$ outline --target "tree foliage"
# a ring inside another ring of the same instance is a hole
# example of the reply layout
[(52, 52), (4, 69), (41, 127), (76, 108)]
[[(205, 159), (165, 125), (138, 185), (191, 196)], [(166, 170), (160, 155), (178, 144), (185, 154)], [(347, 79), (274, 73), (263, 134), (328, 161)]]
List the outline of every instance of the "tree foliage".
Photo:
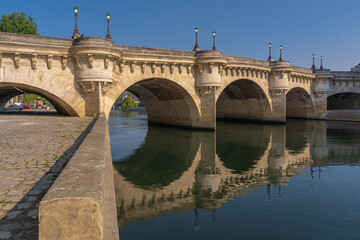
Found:
[(127, 109), (125, 108), (135, 108), (137, 107), (137, 103), (135, 101), (131, 96), (127, 96), (122, 102), (121, 107), (123, 112), (124, 111)]
[(37, 28), (37, 24), (36, 24), (31, 16), (28, 16), (24, 13), (14, 12), (11, 14), (2, 14), (2, 18), (0, 20), (0, 31), (3, 32), (17, 33), (24, 34), (38, 35)]
[(50, 103), (47, 99), (35, 94), (31, 94), (27, 93), (25, 95), (24, 93), (24, 98), (23, 98), (27, 105), (31, 105), (29, 104), (34, 103), (35, 100), (40, 100), (42, 101), (44, 105), (48, 105)]

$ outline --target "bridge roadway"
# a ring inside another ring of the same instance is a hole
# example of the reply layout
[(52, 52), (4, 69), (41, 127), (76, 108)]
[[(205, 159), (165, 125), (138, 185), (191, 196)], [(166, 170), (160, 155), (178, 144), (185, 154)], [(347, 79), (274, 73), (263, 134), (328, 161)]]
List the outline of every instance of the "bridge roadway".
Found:
[(0, 109), (11, 98), (24, 92), (37, 93), (49, 99), (60, 113), (75, 116), (93, 116), (104, 113), (107, 117), (115, 101), (122, 92), (127, 90), (135, 94), (145, 104), (151, 122), (198, 128), (216, 129), (216, 118), (247, 119), (263, 121), (285, 122), (287, 116), (307, 118), (324, 118), (327, 113), (327, 97), (344, 93), (360, 93), (360, 73), (357, 68), (351, 72), (335, 72), (325, 69), (315, 71), (290, 65), (289, 61), (263, 61), (244, 57), (224, 56), (221, 51), (214, 50), (194, 51), (184, 51), (115, 45), (111, 39), (95, 37), (81, 37), (73, 40), (49, 37), (4, 33), (0, 33)]

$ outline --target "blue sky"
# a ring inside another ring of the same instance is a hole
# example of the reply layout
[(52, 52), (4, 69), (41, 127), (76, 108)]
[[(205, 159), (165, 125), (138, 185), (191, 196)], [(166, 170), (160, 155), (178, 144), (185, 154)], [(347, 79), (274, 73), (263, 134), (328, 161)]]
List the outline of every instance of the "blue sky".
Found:
[(199, 1), (193, 0), (134, 0), (130, 1), (110, 0), (97, 1), (93, 0), (65, 0), (61, 1), (39, 0), (30, 1), (26, 0), (11, 1), (7, 0), (1, 0), (1, 13), (24, 12), (33, 17), (38, 25), (38, 30), (41, 35), (57, 37), (70, 38), (74, 28), (74, 16), (73, 9), (75, 5), (79, 8), (78, 26), (81, 34), (85, 36), (96, 36), (105, 37), (107, 28), (106, 13), (111, 13), (111, 35), (116, 44), (149, 47), (188, 50), (192, 50), (194, 46), (194, 27), (199, 27), (199, 44), (201, 49), (212, 49), (212, 38), (211, 34), (214, 29), (217, 33), (216, 40), (217, 49), (222, 51), (226, 55), (242, 56), (266, 60), (268, 52), (268, 42), (273, 43), (273, 59), (279, 58), (278, 45), (283, 44), (283, 58), (289, 60), (291, 64), (311, 68), (313, 52), (317, 55), (316, 64), (319, 68), (320, 55), (324, 55), (324, 67), (334, 70), (348, 70), (360, 62), (360, 32), (359, 19), (360, 0), (352, 0), (337, 1), (331, 0), (314, 0), (288, 1), (276, 0), (271, 1), (253, 0), (246, 1), (214, 0)]

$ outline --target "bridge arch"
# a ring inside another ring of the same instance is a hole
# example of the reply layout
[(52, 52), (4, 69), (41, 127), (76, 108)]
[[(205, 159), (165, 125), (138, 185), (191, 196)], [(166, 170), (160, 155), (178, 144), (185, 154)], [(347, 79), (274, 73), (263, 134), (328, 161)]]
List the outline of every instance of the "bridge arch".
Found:
[[(5, 62), (3, 68), (0, 68), (0, 93), (1, 91), (0, 108), (13, 97), (24, 93), (34, 93), (44, 97), (52, 103), (59, 113), (72, 116), (84, 116), (85, 112), (85, 98), (82, 94), (80, 88), (75, 81), (73, 69), (69, 68), (63, 69), (55, 64), (51, 70), (44, 68), (40, 62), (34, 70), (29, 66), (27, 66), (24, 59), (24, 63), (17, 68), (12, 65)], [(69, 61), (68, 64), (70, 66)]]
[(40, 88), (29, 85), (17, 83), (1, 82), (0, 85), (0, 112), (9, 100), (14, 97), (24, 93), (33, 93), (41, 96), (45, 98), (50, 101), (53, 106), (54, 106), (58, 113), (71, 116), (79, 116), (75, 109), (62, 99), (52, 93)]
[(314, 113), (314, 104), (311, 97), (307, 91), (303, 88), (299, 87), (295, 87), (290, 90), (286, 93), (286, 117), (290, 117), (301, 118), (311, 117)]
[(360, 94), (360, 87), (358, 86), (348, 86), (340, 87), (336, 85), (332, 86), (331, 85), (327, 94), (327, 97), (333, 96), (334, 95), (343, 93), (352, 94)]
[(271, 115), (271, 100), (269, 96), (259, 84), (255, 81), (248, 79), (239, 79), (232, 81), (223, 87), (219, 92), (218, 97), (216, 101), (216, 110), (217, 118), (234, 119), (246, 119), (257, 120), (262, 121), (267, 119), (267, 117)]
[(199, 107), (200, 101), (192, 87), (187, 83), (171, 80), (167, 78), (155, 77), (150, 77), (152, 78), (136, 79), (132, 82), (128, 81), (126, 85), (118, 83), (109, 94), (109, 103), (105, 107), (106, 114), (109, 114), (114, 103), (118, 96), (126, 90), (137, 96), (144, 105), (147, 111), (149, 122), (170, 125), (174, 125), (188, 127), (193, 127), (195, 123), (199, 121), (200, 115)]
[(331, 95), (328, 95), (327, 100), (327, 110), (349, 109), (360, 109), (360, 92), (353, 91), (351, 92), (332, 92)]

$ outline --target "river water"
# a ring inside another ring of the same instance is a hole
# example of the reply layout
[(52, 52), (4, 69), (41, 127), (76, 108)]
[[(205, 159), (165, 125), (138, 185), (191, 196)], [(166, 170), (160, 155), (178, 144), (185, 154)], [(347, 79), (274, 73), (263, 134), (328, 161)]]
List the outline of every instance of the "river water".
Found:
[(286, 125), (279, 125), (244, 123), (218, 122), (216, 132), (199, 131), (148, 125), (146, 113), (134, 112), (124, 113), (115, 110), (110, 113), (109, 126), (114, 172), (120, 240), (141, 239), (326, 239), (360, 239), (360, 123), (288, 120)]

